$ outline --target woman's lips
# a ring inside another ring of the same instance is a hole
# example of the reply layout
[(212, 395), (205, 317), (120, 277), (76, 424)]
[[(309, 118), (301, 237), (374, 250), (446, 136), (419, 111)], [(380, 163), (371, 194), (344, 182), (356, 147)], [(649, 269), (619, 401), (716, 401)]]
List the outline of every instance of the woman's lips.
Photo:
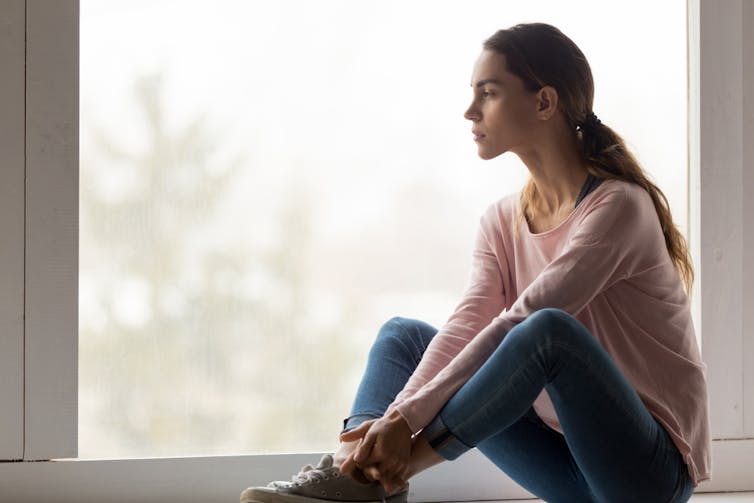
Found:
[(472, 132), (474, 141), (477, 142), (481, 140), (485, 137), (485, 135), (480, 133), (476, 133)]

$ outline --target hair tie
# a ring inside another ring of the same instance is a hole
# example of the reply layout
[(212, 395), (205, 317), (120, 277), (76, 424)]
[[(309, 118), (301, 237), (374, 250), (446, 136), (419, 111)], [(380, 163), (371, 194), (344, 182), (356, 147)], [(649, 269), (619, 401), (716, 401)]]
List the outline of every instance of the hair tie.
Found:
[(586, 117), (581, 123), (577, 125), (577, 129), (582, 131), (593, 132), (597, 129), (598, 126), (602, 124), (600, 120), (593, 111), (589, 111)]

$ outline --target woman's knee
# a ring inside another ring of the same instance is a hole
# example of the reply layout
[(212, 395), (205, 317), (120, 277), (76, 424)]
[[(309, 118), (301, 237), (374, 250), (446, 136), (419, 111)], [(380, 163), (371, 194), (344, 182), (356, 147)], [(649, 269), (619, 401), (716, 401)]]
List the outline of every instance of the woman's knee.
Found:
[(581, 325), (572, 315), (558, 308), (545, 308), (537, 311), (526, 318), (520, 325), (523, 325), (539, 334), (572, 332), (573, 330)]
[(420, 358), (430, 341), (436, 331), (434, 328), (422, 321), (403, 317), (393, 317), (383, 324), (379, 331), (375, 342), (375, 346), (388, 346), (392, 349), (396, 349), (404, 351), (408, 350), (416, 357)]
[(539, 325), (552, 326), (558, 326), (564, 324), (570, 324), (573, 318), (569, 313), (557, 308), (544, 308), (536, 311), (528, 317), (526, 318), (526, 322), (535, 323)]
[(572, 315), (560, 309), (554, 308), (544, 308), (533, 313), (515, 327), (506, 337), (514, 339), (521, 338), (523, 343), (536, 345), (549, 339), (554, 337), (561, 341), (568, 338), (569, 334), (577, 334), (581, 330), (574, 330), (581, 325)]
[(587, 351), (604, 351), (598, 340), (587, 327), (572, 315), (562, 310), (553, 308), (548, 308), (537, 311), (520, 324), (522, 331), (519, 335), (520, 339), (526, 341), (530, 346), (553, 356), (550, 351), (557, 350), (557, 354), (566, 347), (580, 352)]

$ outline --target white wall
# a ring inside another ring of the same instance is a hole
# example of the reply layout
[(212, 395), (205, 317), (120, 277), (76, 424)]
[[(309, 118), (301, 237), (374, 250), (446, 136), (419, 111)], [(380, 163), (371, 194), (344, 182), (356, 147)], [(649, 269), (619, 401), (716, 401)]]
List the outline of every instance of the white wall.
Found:
[[(752, 202), (754, 153), (752, 149), (754, 112), (750, 92), (754, 87), (752, 31), (754, 27), (754, 2), (749, 0), (689, 2), (691, 14), (698, 8), (699, 37), (690, 47), (692, 73), (690, 82), (691, 164), (691, 240), (694, 248), (698, 279), (696, 297), (701, 303), (701, 330), (704, 359), (708, 366), (712, 430), (714, 438), (751, 438), (754, 434), (754, 375), (750, 363), (754, 358), (754, 288), (754, 269), (750, 260), (754, 255), (754, 206)], [(698, 123), (698, 131), (694, 131), (694, 123)]]

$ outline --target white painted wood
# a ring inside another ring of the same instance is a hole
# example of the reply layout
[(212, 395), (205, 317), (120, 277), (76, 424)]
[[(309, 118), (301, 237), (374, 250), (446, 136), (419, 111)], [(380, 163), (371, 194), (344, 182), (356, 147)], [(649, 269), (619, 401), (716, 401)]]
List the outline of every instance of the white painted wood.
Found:
[[(20, 463), (0, 464), (0, 501), (19, 503), (50, 501), (58, 503), (100, 503), (104, 501), (116, 501), (124, 503), (207, 503), (236, 501), (241, 491), (249, 485), (263, 485), (272, 480), (286, 479), (301, 466), (319, 459), (318, 454), (124, 460), (66, 460), (38, 463)], [(428, 502), (521, 499), (531, 496), (511, 482), (477, 451), (472, 451), (453, 462), (442, 464), (421, 474), (411, 481), (410, 500)], [(716, 474), (713, 481), (701, 484), (697, 492), (754, 490), (751, 469), (754, 464), (754, 440), (742, 441), (717, 441), (713, 443), (713, 456)]]
[(744, 436), (754, 439), (754, 364), (754, 292), (754, 94), (754, 33), (754, 1), (748, 0), (743, 3), (742, 22), (743, 52), (742, 56), (743, 68), (743, 122), (742, 126), (743, 146), (743, 184), (745, 195), (743, 199), (744, 231), (743, 271), (744, 337), (743, 365), (744, 401)]
[(754, 502), (754, 492), (733, 492), (729, 493), (717, 493), (695, 494), (690, 500), (691, 503), (750, 503)]
[(754, 438), (746, 440), (724, 440), (714, 441), (712, 450), (713, 468), (712, 479), (701, 483), (697, 490), (701, 492), (742, 491), (754, 491)]
[(75, 456), (77, 451), (77, 369), (78, 341), (77, 337), (78, 225), (78, 24), (78, 0), (27, 0), (27, 109), (26, 120), (27, 146), (26, 169), (26, 308), (25, 353), (26, 359), (25, 446), (24, 459), (33, 460)]
[[(702, 0), (700, 4), (699, 114), (700, 128), (700, 160), (698, 181), (700, 246), (698, 267), (703, 273), (700, 285), (702, 310), (701, 331), (710, 392), (712, 433), (715, 438), (740, 438), (743, 434), (743, 298), (742, 262), (743, 258), (743, 159), (742, 115), (743, 103), (742, 74), (742, 0), (716, 1)], [(747, 187), (746, 197), (750, 197), (752, 187)]]
[(23, 455), (23, 375), (24, 255), (24, 165), (25, 135), (24, 127), (25, 63), (25, 0), (9, 0), (0, 2), (0, 87), (0, 188), (0, 234), (3, 238), (0, 248), (0, 405), (0, 459), (21, 459)]

